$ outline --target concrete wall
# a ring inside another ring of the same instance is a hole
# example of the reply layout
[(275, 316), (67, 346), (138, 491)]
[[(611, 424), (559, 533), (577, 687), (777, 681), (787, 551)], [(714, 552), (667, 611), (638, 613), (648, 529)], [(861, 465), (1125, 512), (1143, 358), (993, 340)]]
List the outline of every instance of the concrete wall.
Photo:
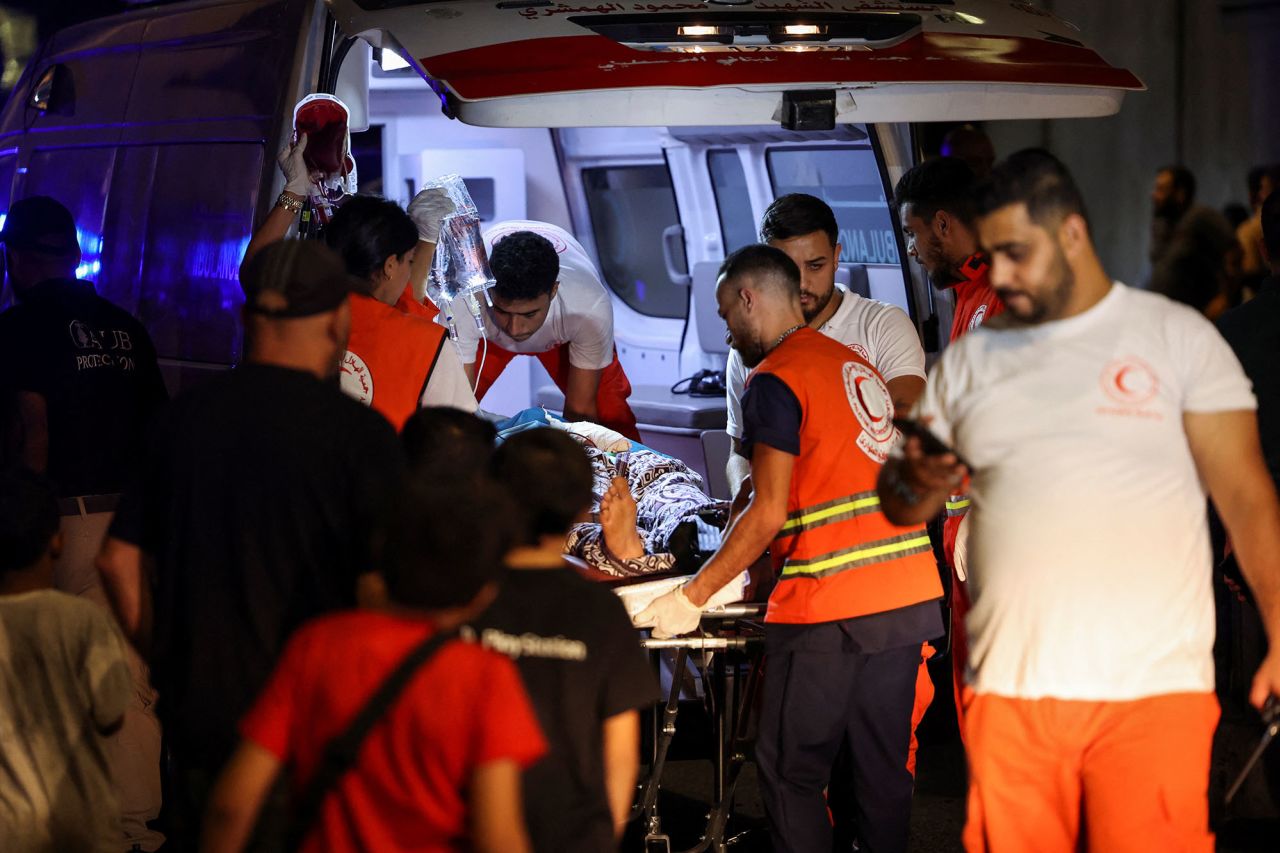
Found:
[(1084, 39), (1111, 63), (1130, 68), (1144, 80), (1149, 91), (1128, 96), (1119, 114), (1108, 118), (1031, 122), (991, 122), (985, 126), (1001, 156), (1028, 145), (1042, 145), (1054, 151), (1072, 168), (1089, 205), (1096, 239), (1108, 269), (1118, 278), (1135, 284), (1144, 278), (1150, 219), (1149, 193), (1155, 171), (1164, 163), (1183, 162), (1195, 173), (1200, 183), (1199, 201), (1219, 209), (1230, 201), (1247, 202), (1245, 176), (1250, 166), (1280, 160), (1280, 5), (1257, 0), (1046, 0), (1040, 4), (1082, 28)]

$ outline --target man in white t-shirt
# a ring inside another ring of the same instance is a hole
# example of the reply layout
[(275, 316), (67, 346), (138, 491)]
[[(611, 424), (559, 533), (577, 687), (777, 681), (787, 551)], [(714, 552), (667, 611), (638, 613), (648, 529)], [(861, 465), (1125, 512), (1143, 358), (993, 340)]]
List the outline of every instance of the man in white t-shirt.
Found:
[(457, 315), (458, 349), (467, 375), (474, 383), (479, 372), (476, 396), (480, 400), (513, 357), (524, 354), (537, 356), (565, 396), (565, 420), (596, 422), (639, 441), (635, 418), (627, 402), (632, 388), (616, 356), (613, 335), (613, 316), (611, 299), (581, 244), (567, 231), (549, 223), (513, 220), (496, 224), (484, 233), (484, 242), (496, 283), (490, 292), (493, 305), (482, 309), (487, 351), (476, 325)]
[(1254, 396), (1236, 358), (1210, 324), (1184, 305), (1110, 281), (1097, 257), (1081, 197), (1064, 165), (1047, 152), (1029, 149), (999, 164), (980, 194), (979, 238), (992, 259), (992, 281), (1008, 312), (953, 344), (936, 364), (915, 415), (956, 452), (927, 453), (919, 438), (910, 438), (881, 472), (879, 490), (885, 514), (896, 523), (910, 524), (935, 515), (969, 463), (972, 476), (968, 571), (974, 606), (967, 619), (970, 650), (965, 726), (970, 776), (966, 850), (1072, 852), (1082, 840), (1090, 850), (1213, 850), (1207, 803), (1211, 742), (1218, 715), (1213, 674), (1214, 611), (1205, 490), (1226, 524), (1273, 644), (1251, 688), (1255, 706), (1280, 690), (1280, 503), (1260, 456)]
[[(884, 378), (897, 411), (909, 411), (923, 390), (925, 377), (925, 354), (910, 318), (898, 307), (850, 293), (836, 285), (835, 278), (841, 250), (837, 221), (829, 205), (812, 195), (794, 193), (777, 198), (765, 212), (760, 228), (761, 241), (785, 252), (801, 268), (801, 308), (809, 326), (846, 345), (872, 364)], [(726, 371), (728, 419), (726, 428), (735, 443), (726, 471), (732, 494), (738, 495), (749, 472), (749, 463), (738, 452), (743, 434), (741, 399), (748, 372), (736, 350), (730, 350)]]

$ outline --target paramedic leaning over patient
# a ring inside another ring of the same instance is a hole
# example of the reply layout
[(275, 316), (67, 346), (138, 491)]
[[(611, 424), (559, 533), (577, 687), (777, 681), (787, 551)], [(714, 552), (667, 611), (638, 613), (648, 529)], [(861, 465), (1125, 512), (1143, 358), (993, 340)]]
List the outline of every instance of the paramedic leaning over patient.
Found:
[(856, 352), (807, 326), (801, 309), (799, 269), (782, 250), (757, 244), (735, 252), (722, 265), (716, 291), (719, 310), (750, 374), (743, 398), (744, 434), (742, 451), (750, 458), (754, 491), (749, 505), (732, 524), (721, 549), (687, 585), (659, 598), (637, 617), (637, 625), (653, 625), (655, 637), (695, 630), (705, 601), (769, 548), (778, 579), (766, 613), (766, 648), (769, 658), (756, 754), (775, 851), (830, 851), (834, 840), (824, 795), (837, 751), (847, 736), (853, 759), (851, 771), (861, 848), (876, 853), (906, 850), (913, 779), (906, 766), (921, 643), (942, 631), (938, 599), (943, 593), (924, 526), (904, 531), (884, 519), (874, 490), (877, 473), (896, 437), (890, 393), (878, 372)]
[(632, 389), (614, 351), (613, 314), (611, 299), (581, 244), (566, 231), (548, 223), (529, 221), (504, 221), (489, 228), (483, 237), (496, 283), (490, 292), (493, 305), (482, 309), (486, 348), (474, 323), (464, 317), (457, 319), (458, 347), (464, 366), (473, 382), (480, 373), (475, 395), (480, 400), (513, 357), (524, 354), (537, 356), (565, 397), (565, 420), (597, 422), (634, 440), (639, 440), (635, 418), (627, 402)]

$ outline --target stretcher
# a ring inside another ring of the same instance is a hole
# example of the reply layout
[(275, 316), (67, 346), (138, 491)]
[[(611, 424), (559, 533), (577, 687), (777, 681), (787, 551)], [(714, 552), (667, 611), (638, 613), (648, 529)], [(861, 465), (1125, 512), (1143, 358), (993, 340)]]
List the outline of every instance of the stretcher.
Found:
[[(712, 724), (711, 760), (714, 766), (712, 800), (706, 826), (700, 842), (685, 853), (723, 853), (736, 839), (726, 837), (737, 781), (754, 737), (752, 712), (759, 687), (764, 648), (764, 604), (750, 601), (758, 592), (745, 572), (739, 582), (729, 584), (708, 602), (698, 632), (682, 637), (659, 639), (647, 637), (641, 641), (659, 667), (663, 656), (675, 655), (669, 662), (672, 675), (664, 702), (653, 714), (649, 769), (631, 818), (642, 822), (645, 853), (671, 853), (671, 838), (664, 832), (658, 802), (669, 749), (675, 736), (680, 704), (690, 667), (701, 688), (700, 695)], [(612, 583), (632, 618), (652, 600), (688, 580), (689, 576), (673, 576), (632, 583)]]

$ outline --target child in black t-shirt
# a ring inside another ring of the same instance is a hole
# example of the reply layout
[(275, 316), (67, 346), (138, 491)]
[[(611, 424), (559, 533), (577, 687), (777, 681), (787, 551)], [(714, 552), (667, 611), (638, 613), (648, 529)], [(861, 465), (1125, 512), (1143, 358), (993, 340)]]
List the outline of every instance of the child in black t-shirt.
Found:
[(511, 437), (495, 453), (491, 466), (495, 479), (509, 490), (521, 507), (525, 529), (524, 543), (507, 554), (508, 572), (497, 600), (471, 626), (479, 643), (514, 658), (550, 746), (549, 754), (524, 774), (525, 813), (534, 850), (561, 853), (615, 850), (631, 807), (639, 759), (639, 709), (658, 700), (658, 685), (625, 609), (612, 591), (579, 575), (563, 561), (564, 542), (570, 526), (590, 507), (593, 474), (584, 451), (571, 437), (552, 429), (538, 429)]

